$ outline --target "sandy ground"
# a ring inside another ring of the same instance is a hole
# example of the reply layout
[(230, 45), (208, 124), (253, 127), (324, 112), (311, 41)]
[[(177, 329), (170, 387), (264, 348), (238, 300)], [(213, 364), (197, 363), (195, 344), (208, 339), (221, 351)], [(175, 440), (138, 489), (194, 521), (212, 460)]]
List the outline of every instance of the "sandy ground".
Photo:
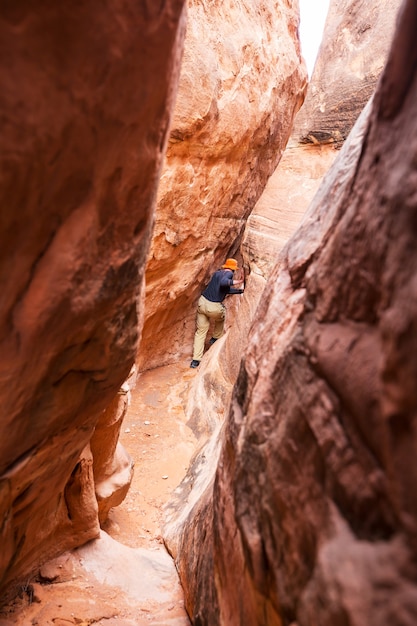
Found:
[(107, 626), (141, 626), (148, 624), (163, 626), (186, 626), (190, 624), (184, 607), (182, 591), (173, 562), (162, 543), (160, 531), (164, 505), (185, 474), (196, 444), (192, 431), (187, 426), (184, 410), (189, 384), (196, 374), (187, 361), (149, 371), (141, 375), (133, 392), (130, 406), (122, 427), (121, 441), (135, 462), (134, 476), (130, 490), (125, 500), (119, 507), (112, 509), (100, 539), (63, 556), (48, 564), (42, 569), (43, 578), (41, 582), (28, 581), (22, 588), (20, 597), (0, 615), (0, 626), (67, 626), (71, 624)]
[(131, 404), (122, 429), (120, 440), (135, 462), (134, 476), (131, 487), (124, 502), (118, 507), (111, 511), (105, 530), (119, 541), (132, 547), (149, 547), (160, 540), (160, 526), (163, 506), (176, 486), (180, 483), (186, 472), (190, 458), (195, 449), (196, 442), (192, 432), (186, 425), (184, 411), (189, 383), (196, 374), (196, 370), (190, 369), (188, 361), (186, 364), (176, 364), (148, 371), (140, 375), (136, 388), (132, 393)]

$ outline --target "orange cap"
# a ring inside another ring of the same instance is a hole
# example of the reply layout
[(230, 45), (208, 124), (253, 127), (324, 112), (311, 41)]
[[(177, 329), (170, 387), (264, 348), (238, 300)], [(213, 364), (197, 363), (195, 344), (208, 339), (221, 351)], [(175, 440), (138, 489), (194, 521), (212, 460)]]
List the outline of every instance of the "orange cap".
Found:
[(238, 269), (238, 264), (236, 260), (232, 258), (228, 258), (225, 263), (226, 264), (222, 265), (222, 268), (227, 269), (233, 270), (234, 271)]

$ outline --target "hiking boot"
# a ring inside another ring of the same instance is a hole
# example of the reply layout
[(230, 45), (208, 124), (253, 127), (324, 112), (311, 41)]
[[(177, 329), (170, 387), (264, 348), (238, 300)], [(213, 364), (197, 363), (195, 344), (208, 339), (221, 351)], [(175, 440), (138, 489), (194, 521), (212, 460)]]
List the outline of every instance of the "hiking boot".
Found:
[(200, 362), (201, 361), (196, 360), (192, 360), (190, 366), (192, 368), (197, 368), (199, 366)]
[(209, 341), (209, 345), (213, 345), (217, 340), (217, 338), (212, 337)]

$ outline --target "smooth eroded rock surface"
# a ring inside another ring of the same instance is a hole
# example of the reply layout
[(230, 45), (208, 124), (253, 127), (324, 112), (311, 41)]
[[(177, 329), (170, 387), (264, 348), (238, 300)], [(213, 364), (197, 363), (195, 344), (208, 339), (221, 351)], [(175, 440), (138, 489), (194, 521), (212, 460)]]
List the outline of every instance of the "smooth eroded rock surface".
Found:
[(233, 387), (239, 371), (240, 363), (251, 325), (265, 285), (265, 279), (252, 273), (247, 279), (244, 295), (226, 297), (225, 305), (227, 309), (225, 329), (225, 335), (208, 349), (187, 392), (186, 415), (188, 419), (187, 426), (191, 428), (196, 438), (196, 452), (191, 460), (186, 474), (165, 507), (163, 534), (164, 540), (171, 554), (176, 558), (178, 554), (178, 546), (185, 523), (193, 508), (213, 482), (219, 458), (224, 424), (229, 411)]
[(274, 267), (279, 253), (300, 223), (325, 174), (329, 169), (337, 155), (337, 151), (333, 147), (326, 145), (307, 145), (301, 144), (291, 137), (277, 168), (270, 178), (261, 196), (248, 219), (242, 243), (242, 252), (246, 262), (253, 272), (266, 279)]
[(35, 4), (6, 2), (0, 7), (0, 45), (3, 64), (0, 72), (1, 152), (0, 339), (0, 544), (0, 581), (4, 589), (45, 559), (97, 536), (99, 530), (89, 441), (100, 414), (114, 397), (135, 360), (142, 313), (141, 295), (154, 203), (180, 65), (184, 29), (183, 0), (172, 0), (153, 6), (144, 0), (133, 3), (111, 0), (99, 9), (91, 0), (76, 5), (44, 0)]
[(133, 367), (129, 377), (122, 386), (117, 395), (100, 416), (90, 442), (90, 447), (92, 454), (95, 492), (98, 506), (98, 515), (101, 526), (106, 521), (111, 508), (119, 505), (124, 499), (130, 487), (133, 476), (134, 461), (119, 440), (121, 428), (131, 399), (131, 391), (129, 383), (134, 387), (136, 371)]

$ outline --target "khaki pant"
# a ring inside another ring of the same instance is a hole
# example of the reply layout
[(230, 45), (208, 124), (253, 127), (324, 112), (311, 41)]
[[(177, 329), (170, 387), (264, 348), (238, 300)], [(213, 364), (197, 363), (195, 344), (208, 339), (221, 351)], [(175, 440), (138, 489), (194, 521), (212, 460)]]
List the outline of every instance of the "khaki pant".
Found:
[(206, 337), (210, 324), (210, 320), (214, 320), (215, 324), (214, 325), (213, 337), (217, 339), (223, 335), (225, 315), (225, 306), (221, 303), (208, 301), (204, 296), (200, 296), (198, 303), (196, 323), (197, 327), (194, 338), (194, 343), (193, 360), (201, 361), (204, 351), (204, 346)]

